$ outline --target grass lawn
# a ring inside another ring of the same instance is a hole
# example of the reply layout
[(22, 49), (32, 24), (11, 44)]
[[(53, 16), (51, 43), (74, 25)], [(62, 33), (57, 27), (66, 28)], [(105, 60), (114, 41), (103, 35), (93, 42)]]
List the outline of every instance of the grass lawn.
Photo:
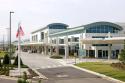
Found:
[(76, 64), (76, 66), (90, 70), (103, 74), (114, 78), (122, 81), (125, 81), (125, 70), (121, 70), (110, 66), (111, 65), (107, 63), (97, 62), (84, 62), (86, 63), (82, 63)]

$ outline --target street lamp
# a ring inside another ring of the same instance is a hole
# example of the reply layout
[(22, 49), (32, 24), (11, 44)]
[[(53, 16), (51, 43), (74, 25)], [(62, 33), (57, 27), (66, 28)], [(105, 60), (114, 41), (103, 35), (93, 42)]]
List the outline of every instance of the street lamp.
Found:
[(11, 56), (11, 14), (15, 12), (10, 11), (10, 58)]

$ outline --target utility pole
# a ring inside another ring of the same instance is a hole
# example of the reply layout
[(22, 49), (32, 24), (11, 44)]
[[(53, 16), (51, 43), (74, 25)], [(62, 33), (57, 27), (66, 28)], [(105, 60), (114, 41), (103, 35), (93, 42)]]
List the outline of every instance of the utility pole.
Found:
[(11, 44), (11, 14), (15, 12), (10, 11), (10, 44), (9, 42), (10, 46), (10, 50), (9, 48), (10, 54), (10, 58), (11, 56), (11, 49), (12, 51)]

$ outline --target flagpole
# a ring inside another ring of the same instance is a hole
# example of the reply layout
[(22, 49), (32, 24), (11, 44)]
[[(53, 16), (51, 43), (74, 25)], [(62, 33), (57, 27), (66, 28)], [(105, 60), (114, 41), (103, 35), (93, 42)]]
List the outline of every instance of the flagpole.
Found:
[[(20, 33), (19, 31), (18, 38), (18, 69), (20, 76), (21, 74), (21, 70), (20, 57), (21, 53), (20, 48)], [(19, 30), (20, 25), (19, 23), (18, 28)]]

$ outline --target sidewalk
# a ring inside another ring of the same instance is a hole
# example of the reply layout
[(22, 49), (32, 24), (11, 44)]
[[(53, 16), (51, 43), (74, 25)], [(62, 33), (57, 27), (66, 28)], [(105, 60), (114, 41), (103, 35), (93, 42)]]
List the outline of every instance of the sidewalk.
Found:
[(79, 63), (84, 62), (100, 62), (113, 63), (120, 62), (116, 59), (110, 59), (112, 60), (104, 59), (84, 59), (86, 58), (81, 59), (77, 58), (78, 59), (72, 58), (70, 59), (58, 59), (59, 62), (65, 65), (70, 65)]

